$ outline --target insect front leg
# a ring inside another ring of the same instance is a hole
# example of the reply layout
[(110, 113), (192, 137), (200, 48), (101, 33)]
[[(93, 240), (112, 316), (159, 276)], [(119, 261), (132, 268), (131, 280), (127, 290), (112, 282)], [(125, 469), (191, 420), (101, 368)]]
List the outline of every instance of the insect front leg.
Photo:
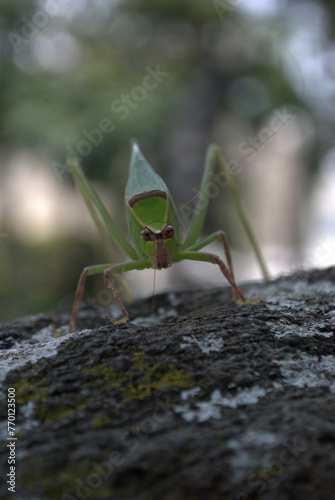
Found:
[[(69, 328), (69, 333), (73, 333), (76, 318), (80, 302), (84, 291), (86, 279), (87, 276), (102, 273), (104, 273), (104, 279), (107, 287), (112, 293), (126, 319), (124, 321), (128, 319), (129, 315), (123, 305), (114, 285), (112, 283), (110, 279), (111, 275), (116, 273), (120, 273), (136, 269), (140, 270), (148, 267), (146, 262), (140, 261), (133, 261), (117, 264), (107, 264), (90, 266), (84, 268), (80, 276), (77, 287), (70, 321)], [(119, 322), (114, 320), (113, 322)]]
[(112, 293), (114, 298), (121, 310), (123, 315), (121, 319), (117, 320), (107, 315), (105, 317), (109, 318), (112, 323), (114, 324), (126, 322), (129, 318), (129, 314), (122, 302), (116, 288), (113, 283), (111, 277), (117, 273), (124, 272), (132, 270), (141, 270), (150, 267), (146, 261), (136, 261), (134, 262), (128, 262), (123, 264), (119, 264), (111, 266), (104, 270), (103, 274), (104, 280), (106, 286)]
[(106, 268), (110, 267), (110, 263), (106, 265), (97, 265), (85, 267), (82, 272), (79, 279), (77, 286), (70, 322), (69, 327), (69, 332), (67, 333), (72, 333), (74, 329), (75, 323), (76, 318), (79, 306), (85, 288), (86, 276), (90, 275), (102, 273)]
[(132, 259), (136, 260), (138, 256), (135, 250), (128, 242), (117, 227), (109, 215), (102, 202), (88, 181), (77, 159), (75, 158), (68, 158), (67, 164), (82, 195), (100, 234), (103, 234), (103, 226), (97, 216), (99, 214), (108, 232), (116, 244)]
[[(188, 248), (189, 251), (197, 251), (207, 246), (213, 242), (221, 239), (230, 275), (235, 283), (235, 281), (232, 260), (229, 246), (227, 241), (226, 234), (222, 230), (218, 230), (196, 244)], [(233, 287), (233, 299), (235, 303), (239, 299)]]
[(176, 260), (180, 261), (183, 260), (191, 260), (198, 261), (207, 262), (218, 265), (222, 273), (225, 277), (231, 286), (233, 291), (233, 300), (236, 302), (240, 301), (244, 303), (247, 302), (243, 294), (237, 285), (234, 278), (231, 274), (228, 268), (222, 260), (217, 255), (207, 252), (187, 251), (183, 251), (178, 254)]

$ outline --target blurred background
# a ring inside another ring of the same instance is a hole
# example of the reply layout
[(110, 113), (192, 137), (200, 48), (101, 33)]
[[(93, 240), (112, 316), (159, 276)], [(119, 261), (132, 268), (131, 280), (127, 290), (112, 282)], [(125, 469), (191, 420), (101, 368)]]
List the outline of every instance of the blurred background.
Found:
[[(137, 138), (144, 155), (167, 183), (178, 207), (194, 194), (200, 184), (206, 149), (211, 142), (216, 142), (229, 162), (252, 224), (257, 234), (272, 277), (300, 268), (323, 267), (335, 264), (335, 194), (334, 141), (335, 3), (328, 0), (226, 0), (197, 1), (101, 0), (58, 0), (24, 1), (0, 0), (0, 321), (56, 308), (71, 307), (78, 278), (84, 266), (108, 262), (88, 212), (64, 165), (67, 154), (76, 154), (120, 229), (127, 233), (123, 195), (128, 173), (131, 139)], [(214, 190), (203, 234), (223, 227), (231, 244), (236, 276), (239, 281), (261, 278), (261, 273), (233, 206), (228, 189), (221, 186)], [(156, 275), (156, 291), (227, 284), (215, 266), (184, 261)], [(153, 293), (153, 270), (125, 274), (126, 282), (134, 298)], [(85, 296), (88, 301), (106, 303), (110, 301), (101, 276), (88, 278)], [(189, 206), (180, 213), (183, 226), (187, 227), (192, 212)], [(116, 251), (116, 262), (125, 258)], [(210, 249), (222, 254), (220, 245)]]

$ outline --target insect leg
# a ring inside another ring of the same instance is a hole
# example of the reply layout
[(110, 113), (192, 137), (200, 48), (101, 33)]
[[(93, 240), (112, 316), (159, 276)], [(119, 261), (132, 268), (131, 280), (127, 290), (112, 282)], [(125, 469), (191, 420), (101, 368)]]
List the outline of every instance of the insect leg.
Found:
[(226, 165), (219, 148), (217, 150), (217, 159), (219, 168), (223, 174), (229, 181), (227, 185), (232, 197), (235, 207), (249, 240), (252, 247), (254, 251), (262, 272), (265, 281), (269, 281), (270, 277), (262, 252), (254, 231), (249, 220), (247, 213), (243, 205), (235, 183), (233, 179), (229, 174)]
[(208, 252), (186, 251), (181, 251), (174, 259), (179, 261), (184, 260), (192, 260), (197, 261), (208, 262), (219, 266), (222, 273), (230, 284), (232, 288), (233, 294), (233, 299), (236, 303), (238, 301), (247, 302), (243, 294), (237, 285), (234, 278), (231, 274), (228, 268), (224, 262), (216, 255)]
[(82, 272), (79, 279), (77, 286), (71, 317), (69, 327), (69, 332), (67, 333), (72, 333), (73, 331), (77, 314), (79, 305), (84, 291), (86, 279), (87, 276), (90, 275), (102, 273), (104, 270), (110, 266), (110, 264), (105, 265), (97, 265), (85, 267)]
[(143, 263), (143, 261), (132, 261), (130, 262), (115, 264), (116, 265), (110, 264), (97, 265), (86, 267), (84, 268), (80, 276), (77, 287), (70, 321), (69, 328), (69, 333), (73, 332), (74, 327), (79, 305), (84, 291), (86, 278), (87, 276), (102, 273), (104, 273), (104, 279), (108, 289), (110, 289), (113, 295), (125, 316), (124, 311), (126, 311), (123, 304), (121, 308), (121, 301), (115, 287), (109, 279), (106, 280), (106, 272), (108, 277), (112, 273), (119, 273), (137, 269), (143, 269), (147, 267), (147, 263)]
[(91, 214), (94, 221), (97, 225), (99, 232), (101, 232), (101, 222), (97, 223), (97, 217), (92, 213), (96, 209), (114, 242), (132, 259), (137, 259), (138, 256), (135, 250), (128, 242), (112, 220), (102, 202), (88, 181), (79, 163), (78, 159), (74, 158), (68, 158), (67, 164)]
[[(206, 158), (204, 171), (200, 189), (197, 197), (197, 201), (194, 212), (184, 243), (184, 249), (194, 248), (193, 247), (201, 232), (203, 225), (209, 200), (209, 190), (210, 186), (221, 178), (223, 179), (231, 194), (235, 207), (255, 253), (263, 274), (265, 281), (269, 280), (269, 274), (258, 242), (247, 215), (246, 211), (243, 206), (235, 183), (228, 169), (218, 146), (213, 143), (208, 149)], [(220, 172), (214, 176), (216, 167)]]
[(213, 171), (214, 171), (217, 159), (218, 149), (216, 145), (210, 145), (207, 151), (203, 175), (196, 204), (189, 228), (184, 241), (184, 247), (188, 248), (194, 244), (200, 235), (203, 225), (209, 200), (208, 194), (208, 190), (212, 182)]
[(121, 264), (117, 264), (106, 268), (103, 273), (104, 281), (106, 286), (113, 294), (114, 298), (122, 312), (123, 316), (121, 319), (117, 320), (107, 315), (107, 316), (111, 321), (114, 324), (126, 322), (129, 318), (129, 314), (122, 302), (120, 298), (116, 288), (113, 283), (111, 279), (113, 275), (117, 273), (124, 272), (132, 270), (141, 270), (150, 267), (147, 261), (135, 261)]
[[(235, 282), (233, 267), (230, 250), (227, 240), (226, 235), (222, 230), (218, 230), (196, 244), (186, 250), (191, 251), (197, 251), (212, 243), (213, 242), (221, 239), (229, 271), (232, 278)], [(238, 299), (233, 288), (233, 301), (239, 300)]]

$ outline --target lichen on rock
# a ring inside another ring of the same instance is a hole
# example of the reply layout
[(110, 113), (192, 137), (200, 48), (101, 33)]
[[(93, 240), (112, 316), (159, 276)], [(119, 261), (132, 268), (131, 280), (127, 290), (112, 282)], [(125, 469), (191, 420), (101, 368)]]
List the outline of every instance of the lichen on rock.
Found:
[[(15, 499), (51, 500), (55, 499), (162, 500), (297, 499), (332, 498), (335, 487), (334, 419), (335, 411), (335, 304), (335, 269), (301, 271), (266, 284), (256, 283), (241, 285), (246, 297), (255, 292), (266, 299), (258, 305), (239, 306), (232, 303), (229, 288), (161, 294), (155, 298), (159, 314), (150, 319), (150, 298), (129, 305), (130, 322), (120, 325), (112, 325), (102, 318), (108, 309), (83, 305), (78, 316), (78, 330), (72, 335), (66, 334), (70, 311), (64, 311), (31, 317), (0, 325), (1, 401), (0, 433), (3, 440), (7, 438), (7, 388), (14, 387), (16, 395), (17, 476)], [(9, 497), (5, 482), (0, 488), (1, 499)], [(4, 464), (7, 460), (7, 450), (4, 445), (0, 451)]]

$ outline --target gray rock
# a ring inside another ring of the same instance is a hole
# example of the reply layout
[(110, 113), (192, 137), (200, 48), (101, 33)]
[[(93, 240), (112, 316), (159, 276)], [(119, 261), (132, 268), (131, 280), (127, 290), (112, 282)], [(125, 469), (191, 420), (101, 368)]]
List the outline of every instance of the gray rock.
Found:
[[(7, 490), (9, 484), (1, 484), (0, 497), (18, 500), (89, 499), (128, 500), (246, 500), (250, 499), (279, 500), (329, 500), (335, 496), (335, 368), (334, 357), (335, 305), (335, 268), (323, 270), (302, 271), (266, 284), (252, 283), (241, 287), (248, 297), (254, 292), (267, 299), (256, 305), (239, 306), (232, 303), (229, 288), (163, 294), (156, 297), (157, 315), (150, 316), (150, 299), (136, 302), (129, 307), (131, 321), (115, 326), (102, 317), (108, 311), (91, 306), (81, 308), (78, 319), (78, 331), (71, 335), (66, 334), (69, 311), (31, 317), (0, 325), (1, 358), (1, 438), (7, 441), (1, 448), (2, 477), (8, 477), (10, 448), (6, 444), (15, 443), (15, 495)], [(10, 386), (16, 390), (15, 441), (7, 433), (7, 390)]]

